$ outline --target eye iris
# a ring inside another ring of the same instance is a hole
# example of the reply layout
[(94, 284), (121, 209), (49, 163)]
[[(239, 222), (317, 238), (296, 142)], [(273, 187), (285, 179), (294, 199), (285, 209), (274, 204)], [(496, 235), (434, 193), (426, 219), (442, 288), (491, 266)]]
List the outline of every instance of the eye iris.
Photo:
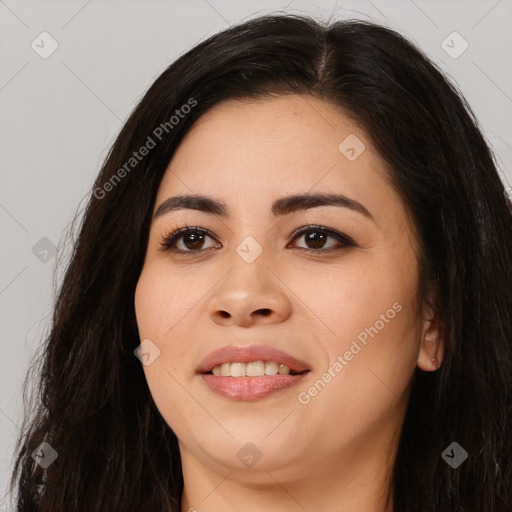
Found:
[(313, 231), (306, 234), (306, 241), (308, 244), (313, 243), (313, 248), (318, 249), (316, 248), (321, 248), (325, 242), (326, 234), (318, 231)]
[[(184, 235), (183, 236), (183, 241), (185, 245), (188, 249), (196, 249), (200, 248), (200, 247), (204, 241), (204, 235), (199, 233), (188, 233)], [(189, 240), (192, 239), (192, 247), (190, 247), (187, 241), (188, 240)]]

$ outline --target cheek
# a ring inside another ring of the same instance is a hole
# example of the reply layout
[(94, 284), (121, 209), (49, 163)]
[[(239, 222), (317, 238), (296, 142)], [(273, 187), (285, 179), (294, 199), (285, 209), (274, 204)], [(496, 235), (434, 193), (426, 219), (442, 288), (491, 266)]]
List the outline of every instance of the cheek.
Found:
[[(343, 283), (332, 280), (330, 293), (320, 298), (326, 306), (326, 316), (322, 318), (336, 334), (323, 337), (323, 347), (328, 355), (328, 365), (319, 369), (315, 378), (298, 398), (313, 417), (322, 418), (327, 439), (337, 439), (342, 444), (361, 435), (381, 428), (384, 423), (394, 417), (414, 373), (419, 347), (419, 324), (416, 313), (414, 286), (399, 285), (381, 275), (381, 280), (371, 280), (367, 273), (365, 278), (349, 280), (348, 276)], [(340, 424), (346, 431), (341, 438), (339, 432)]]
[[(297, 295), (329, 330), (331, 339), (355, 335), (379, 321), (378, 327), (382, 327), (382, 320), (387, 325), (408, 316), (413, 315), (416, 307), (415, 299), (417, 287), (416, 270), (414, 263), (401, 258), (382, 257), (383, 255), (364, 255), (354, 253), (351, 257), (343, 260), (343, 265), (318, 268), (313, 271), (307, 268), (296, 268), (296, 273), (287, 275), (289, 281), (293, 281), (293, 288)], [(414, 320), (408, 323), (409, 327), (415, 324)], [(389, 309), (388, 315), (381, 320), (381, 315), (385, 315)], [(397, 309), (403, 310), (399, 315)], [(397, 303), (401, 306), (392, 307)]]
[[(136, 317), (140, 340), (149, 339), (158, 347), (159, 355), (150, 365), (142, 367), (153, 400), (162, 417), (177, 435), (181, 435), (186, 429), (187, 420), (181, 413), (188, 410), (187, 404), (190, 400), (190, 396), (180, 384), (183, 380), (183, 373), (188, 345), (186, 341), (187, 330), (184, 322), (180, 322), (191, 307), (188, 303), (188, 294), (180, 292), (174, 281), (154, 267), (144, 267), (136, 287), (134, 300)], [(173, 340), (180, 340), (175, 344)]]
[(178, 371), (183, 371), (183, 360), (187, 347), (191, 349), (186, 339), (191, 333), (187, 332), (184, 318), (191, 307), (188, 302), (194, 302), (190, 294), (176, 285), (177, 280), (172, 280), (154, 266), (148, 266), (143, 269), (137, 284), (134, 297), (136, 318), (140, 340), (149, 339), (158, 348), (159, 354), (152, 364), (143, 367), (152, 392), (162, 388), (157, 383), (162, 382), (163, 388), (168, 388), (172, 383), (169, 373), (173, 374)]
[(364, 259), (358, 254), (342, 268), (318, 273), (305, 279), (299, 293), (306, 298), (312, 310), (316, 312), (327, 329), (322, 341), (331, 365), (340, 356), (347, 362), (344, 380), (350, 378), (367, 384), (376, 378), (372, 371), (385, 381), (394, 381), (400, 389), (405, 387), (415, 367), (420, 344), (420, 322), (417, 315), (416, 293), (418, 284), (415, 260), (412, 255), (385, 257), (381, 254)]
[(169, 275), (169, 272), (155, 264), (150, 264), (144, 267), (136, 287), (135, 296), (135, 312), (140, 336), (162, 341), (172, 339), (172, 334), (175, 328), (200, 298), (200, 290), (197, 286), (193, 286), (187, 278), (176, 274)]

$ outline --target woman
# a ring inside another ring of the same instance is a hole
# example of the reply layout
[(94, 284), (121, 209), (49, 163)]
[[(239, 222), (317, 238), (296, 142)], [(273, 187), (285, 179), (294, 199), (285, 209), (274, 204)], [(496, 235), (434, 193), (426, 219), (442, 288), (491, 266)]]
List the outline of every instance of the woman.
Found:
[(235, 510), (512, 511), (511, 395), (512, 211), (490, 151), (464, 98), (417, 48), (389, 29), (363, 21), (341, 21), (325, 27), (306, 17), (277, 15), (253, 19), (209, 38), (178, 59), (155, 81), (123, 127), (95, 183), (58, 299), (42, 362), (40, 403), (19, 441), (13, 483), (19, 484), (18, 510), (199, 511)]

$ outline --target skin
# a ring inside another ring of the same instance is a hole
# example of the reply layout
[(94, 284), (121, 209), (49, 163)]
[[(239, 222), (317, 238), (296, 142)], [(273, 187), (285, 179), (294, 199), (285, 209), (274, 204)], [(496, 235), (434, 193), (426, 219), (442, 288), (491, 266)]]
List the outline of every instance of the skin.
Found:
[[(179, 194), (203, 194), (224, 201), (231, 214), (227, 219), (192, 209), (169, 212), (153, 219), (144, 266), (137, 285), (135, 303), (140, 339), (151, 339), (161, 354), (144, 369), (150, 391), (160, 413), (179, 439), (184, 479), (181, 511), (196, 510), (200, 512), (245, 510), (326, 511), (392, 511), (391, 475), (415, 366), (434, 372), (442, 360), (442, 340), (433, 312), (417, 304), (418, 269), (415, 233), (401, 199), (390, 184), (388, 168), (365, 133), (338, 108), (312, 96), (292, 95), (255, 101), (226, 101), (214, 107), (197, 121), (181, 143), (167, 169), (158, 191), (153, 214), (166, 198)], [(297, 385), (256, 401), (234, 401), (212, 393), (196, 373), (197, 366), (211, 351), (230, 344), (248, 345), (253, 343), (274, 346), (306, 362), (312, 371)], [(316, 192), (343, 194), (363, 204), (374, 219), (345, 207), (323, 206), (272, 218), (270, 204), (284, 195)], [(396, 303), (402, 307), (338, 373), (332, 367), (362, 331), (375, 324)], [(303, 234), (294, 240), (293, 231), (310, 222), (346, 234), (356, 242), (357, 247), (344, 247), (330, 236), (316, 246)], [(173, 230), (186, 225), (210, 230), (216, 238), (205, 236), (201, 246), (185, 236), (177, 240), (177, 248), (190, 252), (183, 255), (161, 250), (161, 242)], [(352, 162), (339, 151), (338, 145), (351, 133), (365, 143), (365, 150)], [(259, 243), (263, 252), (250, 264), (235, 249), (248, 235)], [(331, 367), (331, 379), (307, 404), (299, 402), (298, 393), (306, 391)], [(236, 454), (247, 443), (252, 443), (261, 457), (252, 467), (246, 467)], [(315, 254), (303, 250), (317, 247)]]

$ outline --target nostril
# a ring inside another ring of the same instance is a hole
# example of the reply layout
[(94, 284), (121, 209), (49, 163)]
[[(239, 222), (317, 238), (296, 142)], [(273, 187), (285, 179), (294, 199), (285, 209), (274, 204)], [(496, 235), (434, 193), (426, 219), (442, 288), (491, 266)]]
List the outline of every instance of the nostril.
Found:
[(267, 316), (271, 313), (270, 309), (266, 308), (258, 310), (258, 312), (264, 315), (265, 316)]

